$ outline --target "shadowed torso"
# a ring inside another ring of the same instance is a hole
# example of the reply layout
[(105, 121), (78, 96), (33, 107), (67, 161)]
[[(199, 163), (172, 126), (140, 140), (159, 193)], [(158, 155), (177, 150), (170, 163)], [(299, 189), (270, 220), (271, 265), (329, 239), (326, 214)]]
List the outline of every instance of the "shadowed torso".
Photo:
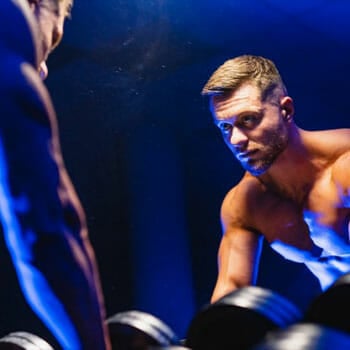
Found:
[(270, 244), (272, 248), (287, 259), (297, 262), (305, 263), (308, 268), (318, 277), (323, 288), (327, 287), (339, 276), (345, 272), (350, 271), (350, 261), (349, 226), (350, 209), (342, 197), (341, 193), (332, 179), (330, 167), (321, 172), (319, 176), (305, 194), (300, 201), (288, 195), (267, 187), (256, 179), (252, 177), (248, 177), (247, 183), (242, 182), (239, 186), (250, 186), (249, 192), (255, 195), (249, 197), (249, 204), (244, 206), (247, 211), (244, 216), (250, 218), (246, 225), (255, 231), (261, 233)]

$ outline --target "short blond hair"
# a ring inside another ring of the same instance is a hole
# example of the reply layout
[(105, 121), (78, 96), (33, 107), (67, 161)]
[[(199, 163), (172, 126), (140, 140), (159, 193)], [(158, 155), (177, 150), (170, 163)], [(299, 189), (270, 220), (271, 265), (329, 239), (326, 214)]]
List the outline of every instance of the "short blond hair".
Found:
[(279, 90), (279, 95), (287, 95), (287, 90), (282, 80), (281, 76), (274, 63), (270, 60), (261, 56), (243, 55), (228, 60), (218, 68), (211, 76), (203, 88), (201, 93), (206, 96), (223, 95), (231, 93), (245, 83), (251, 83), (258, 87), (261, 93), (261, 97), (264, 102), (269, 97)]

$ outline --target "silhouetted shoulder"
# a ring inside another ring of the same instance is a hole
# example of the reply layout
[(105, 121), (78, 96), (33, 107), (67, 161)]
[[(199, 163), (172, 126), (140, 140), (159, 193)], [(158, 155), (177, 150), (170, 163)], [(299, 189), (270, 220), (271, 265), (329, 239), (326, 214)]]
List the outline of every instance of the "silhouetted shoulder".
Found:
[(5, 49), (0, 56), (0, 94), (2, 98), (0, 102), (1, 110), (8, 112), (2, 114), (2, 120), (6, 119), (15, 122), (15, 118), (22, 118), (30, 119), (35, 122), (48, 126), (55, 120), (55, 115), (51, 99), (47, 90), (33, 66), (15, 53)]

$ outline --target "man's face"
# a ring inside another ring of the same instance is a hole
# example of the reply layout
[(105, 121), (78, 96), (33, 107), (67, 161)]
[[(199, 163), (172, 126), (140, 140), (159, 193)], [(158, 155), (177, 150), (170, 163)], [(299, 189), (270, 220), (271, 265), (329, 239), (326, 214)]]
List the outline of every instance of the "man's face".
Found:
[(271, 166), (274, 161), (283, 151), (286, 147), (288, 142), (288, 123), (282, 114), (279, 101), (267, 102), (261, 102), (260, 93), (256, 86), (249, 84), (244, 84), (232, 94), (228, 96), (214, 96), (211, 100), (211, 108), (215, 123), (221, 131), (225, 142), (243, 167), (253, 175), (257, 176), (263, 174)]
[(36, 0), (30, 3), (39, 26), (41, 36), (40, 41), (41, 46), (40, 48), (41, 60), (39, 68), (39, 72), (42, 78), (45, 79), (48, 73), (46, 62), (49, 55), (62, 39), (63, 33), (64, 21), (69, 12), (73, 0)]

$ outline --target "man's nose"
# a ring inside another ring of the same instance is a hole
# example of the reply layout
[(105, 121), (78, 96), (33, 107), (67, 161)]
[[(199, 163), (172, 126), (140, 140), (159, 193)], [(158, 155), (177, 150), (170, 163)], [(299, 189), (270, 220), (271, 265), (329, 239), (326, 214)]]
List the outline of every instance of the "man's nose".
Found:
[(234, 127), (232, 131), (230, 139), (230, 143), (235, 146), (240, 146), (248, 141), (248, 137), (247, 136), (243, 131), (236, 127)]
[(62, 39), (63, 35), (63, 24), (58, 24), (60, 25), (55, 26), (53, 30), (52, 35), (51, 51), (58, 46), (58, 45)]

